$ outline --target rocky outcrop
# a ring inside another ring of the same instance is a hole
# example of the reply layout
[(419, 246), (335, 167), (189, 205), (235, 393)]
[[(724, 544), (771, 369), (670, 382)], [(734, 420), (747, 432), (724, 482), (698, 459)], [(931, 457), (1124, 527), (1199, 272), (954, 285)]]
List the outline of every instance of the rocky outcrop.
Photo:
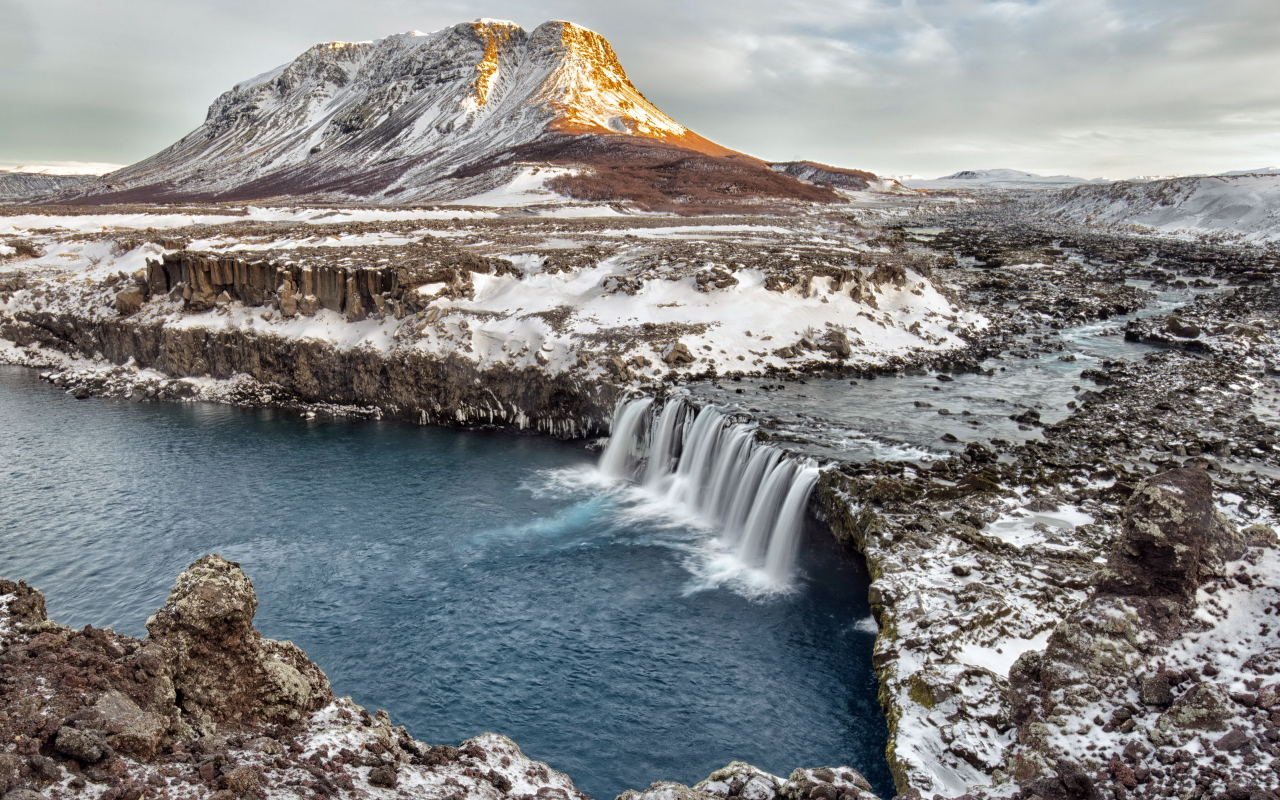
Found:
[[(298, 339), (246, 331), (174, 326), (160, 323), (140, 324), (128, 319), (97, 319), (87, 316), (41, 312), (16, 314), (8, 324), (0, 323), (0, 336), (22, 346), (37, 345), (70, 354), (99, 354), (123, 367), (63, 372), (61, 385), (73, 392), (168, 399), (199, 397), (256, 406), (350, 408), (421, 424), (504, 426), (572, 438), (605, 433), (612, 415), (616, 388), (608, 382), (586, 381), (572, 372), (549, 373), (538, 368), (497, 365), (484, 368), (456, 353), (443, 358), (411, 349), (386, 352), (366, 347), (344, 349), (314, 338)], [(191, 377), (232, 382), (225, 397), (202, 394), (196, 385), (180, 379)], [(139, 368), (158, 370), (170, 378), (145, 380), (136, 376)]]
[(0, 733), (11, 746), (0, 754), (0, 793), (11, 800), (47, 800), (48, 796), (124, 800), (173, 796), (222, 800), (297, 797), (299, 788), (316, 797), (361, 796), (397, 788), (430, 800), (495, 800), (514, 796), (586, 800), (568, 778), (527, 757), (507, 738), (486, 733), (457, 747), (424, 745), (393, 725), (385, 712), (371, 714), (348, 699), (334, 699), (324, 674), (294, 644), (264, 639), (252, 623), (257, 604), (252, 584), (238, 565), (212, 554), (199, 560), (180, 576), (166, 602), (147, 623), (148, 638), (141, 640), (90, 627), (77, 632), (47, 620), (42, 595), (24, 584), (0, 580)]
[(186, 720), (207, 731), (216, 730), (218, 724), (251, 725), (276, 724), (295, 725), (333, 699), (326, 678), (296, 645), (264, 639), (251, 624), (258, 603), (251, 583), (239, 566), (212, 554), (199, 560), (180, 576), (164, 607), (147, 621), (148, 643), (156, 646), (172, 669), (172, 683), (181, 700)]
[(800, 768), (793, 771), (789, 778), (784, 779), (742, 762), (735, 761), (711, 774), (708, 778), (691, 787), (672, 782), (657, 782), (645, 790), (624, 792), (616, 800), (746, 800), (878, 800), (869, 783), (860, 773), (849, 767)]

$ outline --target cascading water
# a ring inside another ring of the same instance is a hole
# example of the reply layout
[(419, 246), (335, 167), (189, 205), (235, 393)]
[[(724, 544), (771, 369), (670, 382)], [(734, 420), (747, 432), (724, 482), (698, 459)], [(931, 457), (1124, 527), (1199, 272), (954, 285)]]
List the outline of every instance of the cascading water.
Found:
[(644, 422), (648, 411), (653, 402), (653, 398), (642, 398), (619, 407), (615, 415), (613, 426), (613, 434), (601, 458), (599, 468), (606, 476), (617, 479), (629, 479), (633, 477), (633, 471), (636, 463), (643, 454), (643, 434), (645, 430)]
[(642, 398), (622, 404), (616, 413), (613, 434), (600, 462), (600, 472), (613, 479), (635, 479), (639, 462), (647, 457), (641, 477), (643, 485), (651, 492), (694, 511), (722, 530), (722, 541), (746, 567), (761, 570), (772, 583), (785, 585), (791, 576), (803, 524), (805, 508), (820, 471), (810, 460), (802, 462), (785, 455), (779, 448), (758, 442), (755, 427), (735, 421), (715, 407), (704, 407), (690, 420), (691, 407), (679, 398), (668, 401), (656, 416), (652, 414), (653, 398)]

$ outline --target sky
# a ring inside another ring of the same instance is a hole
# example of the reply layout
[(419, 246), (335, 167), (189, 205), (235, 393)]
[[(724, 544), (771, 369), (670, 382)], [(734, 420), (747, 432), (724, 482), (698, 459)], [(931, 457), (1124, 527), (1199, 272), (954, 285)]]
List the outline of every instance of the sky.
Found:
[(529, 30), (548, 19), (566, 19), (593, 29), (609, 38), (634, 84), (667, 115), (721, 144), (773, 161), (807, 159), (886, 174), (936, 177), (963, 169), (1011, 168), (1084, 177), (1195, 174), (1280, 165), (1280, 0), (645, 0), (639, 3), (598, 0), (178, 0), (0, 0), (0, 166), (75, 161), (130, 164), (162, 149), (202, 123), (209, 104), (231, 85), (291, 60), (316, 42), (366, 40), (413, 29), (429, 31), (481, 17), (513, 20)]

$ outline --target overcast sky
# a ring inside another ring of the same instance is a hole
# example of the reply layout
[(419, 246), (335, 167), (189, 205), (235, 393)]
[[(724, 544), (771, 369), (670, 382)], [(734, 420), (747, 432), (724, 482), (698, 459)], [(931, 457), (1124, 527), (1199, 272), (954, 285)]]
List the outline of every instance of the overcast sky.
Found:
[(1209, 172), (1280, 165), (1280, 0), (645, 0), (639, 3), (598, 0), (358, 0), (0, 0), (0, 164), (64, 161), (131, 163), (162, 149), (201, 123), (211, 100), (237, 82), (292, 59), (317, 41), (370, 39), (412, 29), (428, 31), (480, 17), (511, 19), (529, 29), (548, 19), (568, 19), (596, 30), (611, 40), (635, 85), (670, 116), (717, 142), (771, 160), (809, 159), (888, 174), (937, 176), (957, 170), (1005, 167), (1092, 177)]

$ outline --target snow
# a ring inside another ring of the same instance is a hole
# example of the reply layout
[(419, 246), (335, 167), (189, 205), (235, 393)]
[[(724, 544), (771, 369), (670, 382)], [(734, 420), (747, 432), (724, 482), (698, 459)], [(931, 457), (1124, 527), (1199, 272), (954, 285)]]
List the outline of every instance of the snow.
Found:
[(1012, 638), (1001, 640), (998, 644), (982, 646), (966, 643), (951, 655), (958, 662), (987, 669), (1004, 678), (1008, 677), (1010, 669), (1019, 657), (1027, 652), (1043, 650), (1046, 646), (1052, 630), (1047, 629), (1029, 638)]
[(526, 166), (521, 168), (516, 177), (506, 184), (483, 193), (463, 198), (459, 201), (469, 205), (507, 207), (551, 203), (563, 204), (567, 199), (545, 188), (545, 183), (555, 177), (576, 175), (581, 171), (574, 168)]
[(1084, 184), (1105, 183), (1105, 179), (1087, 179), (1064, 175), (1044, 176), (1029, 172), (1010, 169), (991, 169), (987, 170), (966, 170), (931, 180), (912, 178), (901, 180), (904, 185), (913, 189), (990, 188), (1033, 189), (1060, 188)]
[(1241, 176), (1184, 178), (1146, 183), (1119, 183), (1104, 187), (1083, 187), (1065, 192), (1045, 201), (1044, 213), (1055, 218), (1101, 225), (1140, 226), (1153, 232), (1191, 237), (1208, 234), (1231, 234), (1243, 240), (1261, 242), (1280, 239), (1280, 175), (1239, 175)]
[(94, 176), (107, 174), (122, 169), (124, 165), (97, 162), (60, 161), (44, 165), (35, 164), (6, 167), (0, 167), (0, 173), (23, 174), (32, 174), (56, 176)]

